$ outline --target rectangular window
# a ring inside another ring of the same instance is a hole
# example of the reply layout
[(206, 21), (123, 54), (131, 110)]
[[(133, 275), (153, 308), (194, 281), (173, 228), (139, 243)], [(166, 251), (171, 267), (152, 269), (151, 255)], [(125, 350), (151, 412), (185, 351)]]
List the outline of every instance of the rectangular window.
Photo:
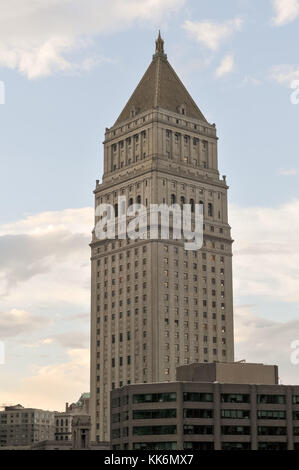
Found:
[(221, 402), (226, 403), (250, 403), (250, 396), (247, 394), (221, 394)]
[(134, 404), (141, 403), (147, 403), (168, 402), (175, 402), (177, 398), (177, 396), (175, 392), (171, 392), (173, 393), (165, 393), (147, 394), (143, 394), (133, 395), (133, 402)]
[(205, 393), (189, 392), (185, 392), (184, 395), (184, 401), (187, 402), (213, 402), (213, 394), (211, 393)]
[(166, 426), (143, 426), (133, 427), (133, 435), (138, 435), (142, 436), (149, 435), (168, 435), (175, 434), (177, 433), (177, 429), (176, 425), (170, 425)]
[(286, 399), (285, 395), (257, 395), (257, 403), (260, 404), (284, 404), (286, 403)]

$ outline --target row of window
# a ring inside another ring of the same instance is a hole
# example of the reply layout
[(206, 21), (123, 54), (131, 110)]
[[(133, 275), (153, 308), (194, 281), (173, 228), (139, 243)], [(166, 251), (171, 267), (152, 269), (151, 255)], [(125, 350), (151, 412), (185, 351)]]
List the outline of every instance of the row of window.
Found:
[[(177, 417), (177, 409), (171, 409), (151, 410), (133, 410), (132, 415), (133, 419), (172, 419)], [(214, 415), (214, 409), (190, 409), (188, 408), (183, 410), (183, 414), (184, 418), (195, 419), (212, 419)], [(268, 410), (257, 410), (257, 418), (267, 420), (286, 420), (286, 411)], [(250, 419), (250, 410), (236, 410), (221, 410), (221, 419)], [(112, 415), (112, 422), (121, 422), (129, 419), (128, 412), (127, 410), (124, 414), (119, 413)], [(293, 416), (295, 420), (299, 419), (299, 412), (294, 412)], [(298, 427), (294, 428), (294, 434), (297, 435)]]
[[(172, 435), (177, 434), (177, 425), (161, 425), (159, 426), (134, 426), (132, 430), (133, 437), (134, 436), (163, 435)], [(214, 426), (210, 425), (184, 425), (183, 430), (184, 435), (214, 435)], [(257, 426), (257, 432), (258, 436), (287, 436), (287, 428), (279, 426)], [(243, 435), (250, 436), (251, 434), (251, 428), (248, 426), (221, 426), (221, 434), (235, 436)], [(128, 427), (120, 429), (118, 428), (112, 430), (112, 438), (115, 439), (120, 438), (121, 434), (124, 437), (128, 436), (129, 432)], [(299, 435), (299, 428), (294, 428), (293, 432), (295, 436)]]
[[(137, 394), (133, 394), (133, 404), (145, 403), (172, 402), (177, 402), (177, 392), (169, 392), (167, 393), (159, 393)], [(214, 399), (213, 393), (189, 392), (184, 392), (183, 396), (184, 402), (201, 402), (212, 403)], [(273, 395), (259, 394), (257, 397), (257, 404), (286, 404), (286, 395)], [(250, 403), (250, 394), (221, 394), (220, 398), (222, 403)], [(293, 404), (299, 404), (299, 396), (293, 395)], [(267, 416), (271, 416), (270, 413), (279, 413), (279, 411), (273, 411), (269, 410)], [(296, 411), (296, 416), (299, 417), (299, 412)], [(261, 409), (259, 413), (265, 413)], [(273, 419), (280, 419), (276, 418), (273, 414)], [(262, 414), (258, 417), (263, 418)]]

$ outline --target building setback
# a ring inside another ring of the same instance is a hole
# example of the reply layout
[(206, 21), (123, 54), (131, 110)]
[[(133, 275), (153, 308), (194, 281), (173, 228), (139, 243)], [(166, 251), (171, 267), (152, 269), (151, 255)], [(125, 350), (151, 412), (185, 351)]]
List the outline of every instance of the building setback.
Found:
[(94, 231), (91, 246), (91, 388), (90, 411), (92, 419), (92, 441), (107, 441), (110, 437), (109, 411), (111, 390), (127, 384), (174, 381), (177, 366), (197, 362), (232, 362), (234, 358), (232, 276), (232, 241), (227, 209), (227, 186), (225, 177), (220, 177), (218, 166), (217, 134), (215, 125), (208, 123), (171, 66), (164, 51), (164, 43), (159, 34), (152, 62), (114, 125), (106, 130), (104, 146), (104, 172), (102, 185), (98, 181), (95, 190), (95, 208), (104, 203), (112, 205), (117, 215), (123, 210), (118, 205), (118, 196), (125, 197), (128, 206), (141, 203), (149, 210), (150, 204), (202, 204), (204, 209), (204, 245), (200, 251), (185, 251), (183, 240), (98, 240)]
[[(123, 449), (136, 450), (299, 450), (299, 386), (285, 386), (277, 384), (277, 367), (252, 364), (232, 364), (224, 368), (222, 364), (196, 364), (179, 370), (180, 382), (143, 384), (130, 385), (111, 392), (111, 442), (113, 450)], [(205, 382), (206, 376), (210, 377), (211, 382)]]

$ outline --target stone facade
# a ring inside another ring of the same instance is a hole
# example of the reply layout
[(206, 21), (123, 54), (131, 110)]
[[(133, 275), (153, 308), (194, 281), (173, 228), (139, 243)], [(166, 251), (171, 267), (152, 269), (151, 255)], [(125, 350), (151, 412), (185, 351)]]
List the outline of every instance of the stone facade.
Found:
[(110, 437), (109, 420), (110, 390), (131, 383), (165, 382), (175, 380), (176, 367), (193, 362), (234, 361), (232, 274), (232, 242), (228, 220), (226, 179), (220, 177), (218, 169), (217, 135), (215, 124), (209, 124), (171, 67), (164, 52), (162, 40), (158, 39), (156, 51), (151, 64), (114, 126), (106, 130), (104, 146), (104, 172), (102, 185), (98, 181), (95, 190), (95, 207), (102, 203), (117, 205), (119, 196), (124, 196), (128, 204), (141, 203), (149, 210), (150, 204), (201, 203), (204, 207), (204, 247), (199, 251), (185, 251), (183, 241), (171, 240), (97, 240), (94, 232), (91, 246), (91, 392), (90, 411), (92, 419), (92, 440), (107, 441)]

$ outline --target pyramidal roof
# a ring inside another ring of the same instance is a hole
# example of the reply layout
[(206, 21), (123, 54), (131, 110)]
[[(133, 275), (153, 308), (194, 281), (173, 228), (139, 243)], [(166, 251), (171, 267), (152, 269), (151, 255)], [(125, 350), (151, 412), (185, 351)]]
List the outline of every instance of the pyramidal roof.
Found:
[(200, 110), (167, 60), (167, 56), (164, 52), (164, 42), (159, 31), (159, 36), (156, 42), (156, 52), (150, 65), (115, 123), (116, 126), (132, 118), (132, 116), (139, 114), (154, 108), (162, 108), (166, 110), (178, 113), (181, 106), (184, 106), (186, 116), (192, 118), (207, 122)]

